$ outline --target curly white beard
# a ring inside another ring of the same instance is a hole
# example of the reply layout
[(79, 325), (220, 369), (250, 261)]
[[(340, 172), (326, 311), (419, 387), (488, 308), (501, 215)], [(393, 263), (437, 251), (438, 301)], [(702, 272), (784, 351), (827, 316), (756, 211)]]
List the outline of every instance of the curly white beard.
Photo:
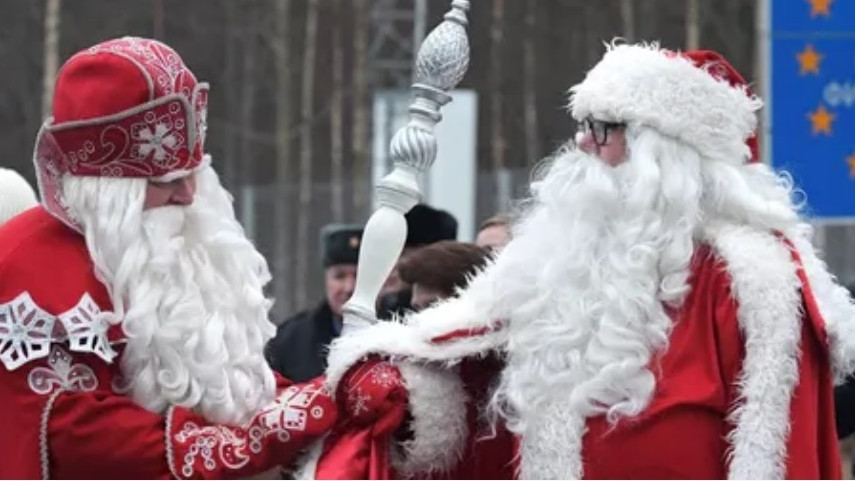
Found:
[(121, 359), (123, 382), (115, 388), (128, 394), (140, 405), (155, 412), (163, 412), (170, 404), (192, 408), (212, 422), (241, 423), (274, 397), (275, 379), (263, 356), (263, 346), (276, 330), (267, 318), (271, 302), (263, 296), (262, 287), (271, 279), (266, 262), (247, 238), (235, 218), (230, 198), (210, 167), (203, 167), (197, 174), (197, 191), (194, 203), (187, 207), (171, 206), (142, 211), (146, 179), (65, 178), (63, 191), (73, 216), (84, 226), (86, 241), (100, 280), (107, 286), (114, 307), (115, 323), (121, 323), (128, 340)]
[(649, 403), (655, 388), (655, 376), (648, 368), (653, 357), (666, 348), (672, 323), (665, 306), (680, 306), (688, 292), (689, 267), (694, 251), (694, 235), (700, 219), (701, 166), (698, 155), (652, 133), (636, 136), (631, 160), (614, 168), (578, 150), (565, 149), (556, 156), (543, 179), (534, 183), (532, 205), (515, 230), (514, 238), (487, 275), (498, 279), (496, 299), (504, 299), (500, 308), (509, 320), (508, 362), (492, 405), (507, 421), (512, 430), (523, 433), (559, 403), (563, 410), (582, 416), (605, 414), (610, 421), (640, 413)]

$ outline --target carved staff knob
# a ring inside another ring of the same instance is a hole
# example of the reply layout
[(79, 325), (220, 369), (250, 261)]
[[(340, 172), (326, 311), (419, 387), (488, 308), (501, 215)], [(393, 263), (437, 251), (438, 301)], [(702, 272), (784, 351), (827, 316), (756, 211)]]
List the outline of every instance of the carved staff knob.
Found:
[(452, 100), (449, 92), (461, 81), (468, 67), (470, 51), (466, 28), (468, 21), (465, 13), (469, 10), (469, 0), (453, 0), (451, 9), (445, 14), (443, 22), (430, 32), (419, 49), (415, 64), (415, 82), (412, 86), (414, 101), (409, 105), (409, 122), (396, 132), (391, 142), (390, 152), (394, 163), (393, 171), (379, 182), (375, 190), (378, 207), (365, 226), (360, 252), (356, 284), (353, 296), (343, 307), (345, 331), (360, 328), (376, 322), (376, 298), (401, 253), (408, 232), (404, 214), (420, 201), (422, 195), (418, 183), (418, 176), (427, 171), (435, 161), (437, 146), (434, 128), (441, 118), (440, 108)]

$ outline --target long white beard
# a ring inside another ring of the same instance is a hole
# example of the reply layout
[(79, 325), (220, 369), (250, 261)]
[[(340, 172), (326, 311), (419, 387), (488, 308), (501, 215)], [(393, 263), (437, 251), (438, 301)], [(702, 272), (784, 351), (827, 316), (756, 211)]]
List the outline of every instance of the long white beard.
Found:
[(689, 267), (694, 251), (694, 235), (700, 219), (700, 161), (696, 153), (666, 151), (677, 147), (657, 136), (640, 136), (635, 143), (631, 161), (614, 168), (578, 150), (564, 150), (553, 161), (544, 179), (533, 184), (533, 203), (515, 231), (514, 238), (488, 274), (500, 280), (495, 295), (506, 304), (497, 310), (505, 312), (510, 321), (507, 365), (491, 406), (521, 435), (539, 425), (557, 422), (543, 417), (557, 408), (584, 417), (605, 414), (611, 422), (640, 413), (649, 403), (655, 390), (655, 376), (649, 369), (652, 358), (666, 348), (672, 323), (665, 306), (680, 306), (688, 292)]
[(85, 235), (98, 275), (110, 293), (117, 322), (121, 322), (128, 339), (121, 360), (123, 380), (116, 388), (127, 393), (139, 404), (155, 412), (163, 412), (170, 404), (194, 409), (212, 422), (242, 423), (273, 397), (275, 389), (274, 377), (263, 356), (263, 346), (276, 330), (267, 317), (271, 302), (263, 296), (262, 288), (271, 279), (266, 262), (247, 238), (235, 218), (229, 197), (210, 167), (204, 167), (198, 174), (195, 202), (189, 207), (170, 206), (141, 211), (146, 180), (66, 178), (64, 192), (73, 214), (85, 228)]

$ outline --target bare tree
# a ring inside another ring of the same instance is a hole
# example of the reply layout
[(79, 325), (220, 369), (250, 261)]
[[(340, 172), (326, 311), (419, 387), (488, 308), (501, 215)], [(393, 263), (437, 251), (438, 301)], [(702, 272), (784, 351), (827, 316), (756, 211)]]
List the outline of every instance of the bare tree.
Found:
[(164, 19), (165, 14), (163, 0), (152, 0), (153, 36), (156, 39), (163, 40), (165, 36)]
[(343, 148), (344, 82), (344, 55), (342, 41), (342, 8), (341, 0), (332, 0), (334, 16), (332, 28), (332, 83), (330, 120), (331, 140), (331, 172), (330, 176), (331, 190), (331, 205), (332, 221), (341, 223), (344, 219), (344, 194), (343, 190), (344, 182), (343, 166), (344, 156)]
[(584, 30), (586, 61), (586, 65), (594, 65), (600, 58), (602, 54), (602, 33), (605, 29), (603, 26), (604, 20), (603, 15), (604, 5), (600, 3), (584, 3), (584, 17), (585, 21)]
[(537, 161), (540, 155), (537, 102), (537, 68), (535, 42), (537, 30), (536, 0), (527, 0), (524, 23), (525, 27), (523, 41), (523, 84), (524, 120), (526, 155), (526, 161), (531, 162)]
[[(505, 7), (505, 0), (493, 0), (492, 5), (492, 14), (490, 30), (490, 65), (489, 70), (490, 126), (491, 163), (496, 183), (494, 192), (498, 193), (502, 192), (501, 175), (506, 166), (505, 154), (506, 150), (506, 140), (503, 125), (503, 61), (503, 51)], [(499, 211), (502, 207), (502, 199), (496, 198), (493, 204), (493, 209)]]
[(254, 181), (253, 163), (249, 161), (251, 157), (251, 148), (253, 140), (251, 135), (255, 121), (256, 112), (255, 101), (255, 93), (257, 86), (256, 58), (257, 46), (256, 35), (253, 30), (246, 29), (242, 30), (242, 60), (240, 80), (240, 108), (238, 113), (239, 137), (239, 155), (240, 165), (245, 168), (234, 169), (234, 189), (240, 189)]
[(44, 64), (42, 98), (42, 117), (45, 118), (50, 115), (54, 90), (54, 83), (58, 68), (59, 60), (59, 41), (61, 9), (61, 0), (47, 0), (44, 21)]
[(627, 41), (632, 42), (634, 41), (636, 36), (635, 19), (635, 11), (634, 4), (635, 0), (621, 0), (620, 7), (622, 24), (623, 36)]
[(305, 27), (305, 42), (302, 66), (301, 95), (301, 117), (299, 177), (299, 193), (297, 219), (296, 276), (296, 302), (303, 306), (307, 301), (307, 288), (309, 252), (308, 246), (309, 228), (309, 220), (312, 213), (312, 167), (313, 143), (312, 128), (315, 64), (317, 41), (318, 0), (308, 0)]
[[(704, 42), (717, 46), (725, 55), (743, 74), (748, 75), (750, 71), (756, 79), (760, 79), (759, 72), (753, 72), (757, 55), (757, 31), (764, 28), (762, 23), (763, 11), (763, 2), (755, 0), (726, 0), (716, 3), (715, 9), (701, 3), (700, 7), (701, 27), (704, 33)], [(754, 23), (743, 20), (753, 15), (755, 19)], [(749, 24), (755, 28), (747, 28)]]
[[(230, 119), (238, 118), (238, 95), (225, 95), (225, 102), (226, 112), (223, 131), (223, 159), (219, 159), (223, 166), (223, 176), (226, 185), (233, 190), (237, 187), (236, 178), (237, 139), (238, 135), (237, 130), (232, 124)], [(226, 24), (224, 70), (225, 85), (227, 89), (233, 85), (238, 85), (240, 79), (238, 71), (238, 50), (237, 46), (239, 39), (238, 28), (238, 22), (234, 20), (237, 16), (234, 0), (222, 0), (221, 4), (224, 9), (224, 17), (232, 20)], [(212, 124), (215, 119), (209, 119)]]
[(368, 11), (371, 4), (366, 0), (354, 0), (353, 4), (354, 14), (354, 34), (353, 89), (352, 151), (353, 165), (353, 206), (357, 217), (367, 214), (370, 197), (370, 180), (368, 142), (369, 131), (368, 127), (369, 117), (368, 92), (370, 75), (368, 58), (369, 38), (369, 26)]
[[(292, 111), (291, 94), (292, 88), (290, 38), (290, 12), (291, 0), (273, 0), (274, 34), (270, 44), (275, 60), (276, 83), (275, 100), (275, 145), (276, 169), (275, 196), (279, 201), (273, 202), (274, 228), (273, 237), (275, 241), (273, 251), (274, 298), (282, 304), (282, 308), (289, 310), (293, 308), (293, 273), (289, 266), (293, 265), (293, 256), (291, 224), (291, 202), (287, 201), (288, 183), (293, 171), (291, 159), (291, 136)], [(299, 256), (304, 256), (300, 251)]]
[[(763, 1), (756, 1), (754, 4), (755, 28), (755, 40), (752, 75), (754, 81), (757, 85), (757, 89), (762, 98), (766, 98), (771, 94), (765, 90), (765, 85), (767, 80), (766, 76), (771, 73), (766, 71), (768, 66), (764, 63), (767, 61), (765, 47), (766, 49), (765, 40), (768, 34), (769, 35), (766, 16), (768, 13), (763, 11), (765, 6)], [(761, 123), (764, 116), (760, 115)]]
[(689, 50), (697, 49), (700, 44), (700, 24), (699, 5), (698, 0), (686, 0), (686, 49)]

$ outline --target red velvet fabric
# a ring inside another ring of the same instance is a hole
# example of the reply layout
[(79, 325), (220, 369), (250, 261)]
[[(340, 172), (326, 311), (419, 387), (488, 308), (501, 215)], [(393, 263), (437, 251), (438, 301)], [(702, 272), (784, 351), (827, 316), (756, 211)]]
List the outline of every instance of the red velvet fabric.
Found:
[(321, 479), (394, 479), (394, 474), (390, 460), (390, 444), (402, 430), (407, 411), (407, 393), (399, 370), (388, 363), (375, 358), (355, 366), (342, 379), (336, 396), (341, 410), (345, 415), (341, 416), (340, 421), (325, 441), (321, 459), (316, 468), (316, 478)]

